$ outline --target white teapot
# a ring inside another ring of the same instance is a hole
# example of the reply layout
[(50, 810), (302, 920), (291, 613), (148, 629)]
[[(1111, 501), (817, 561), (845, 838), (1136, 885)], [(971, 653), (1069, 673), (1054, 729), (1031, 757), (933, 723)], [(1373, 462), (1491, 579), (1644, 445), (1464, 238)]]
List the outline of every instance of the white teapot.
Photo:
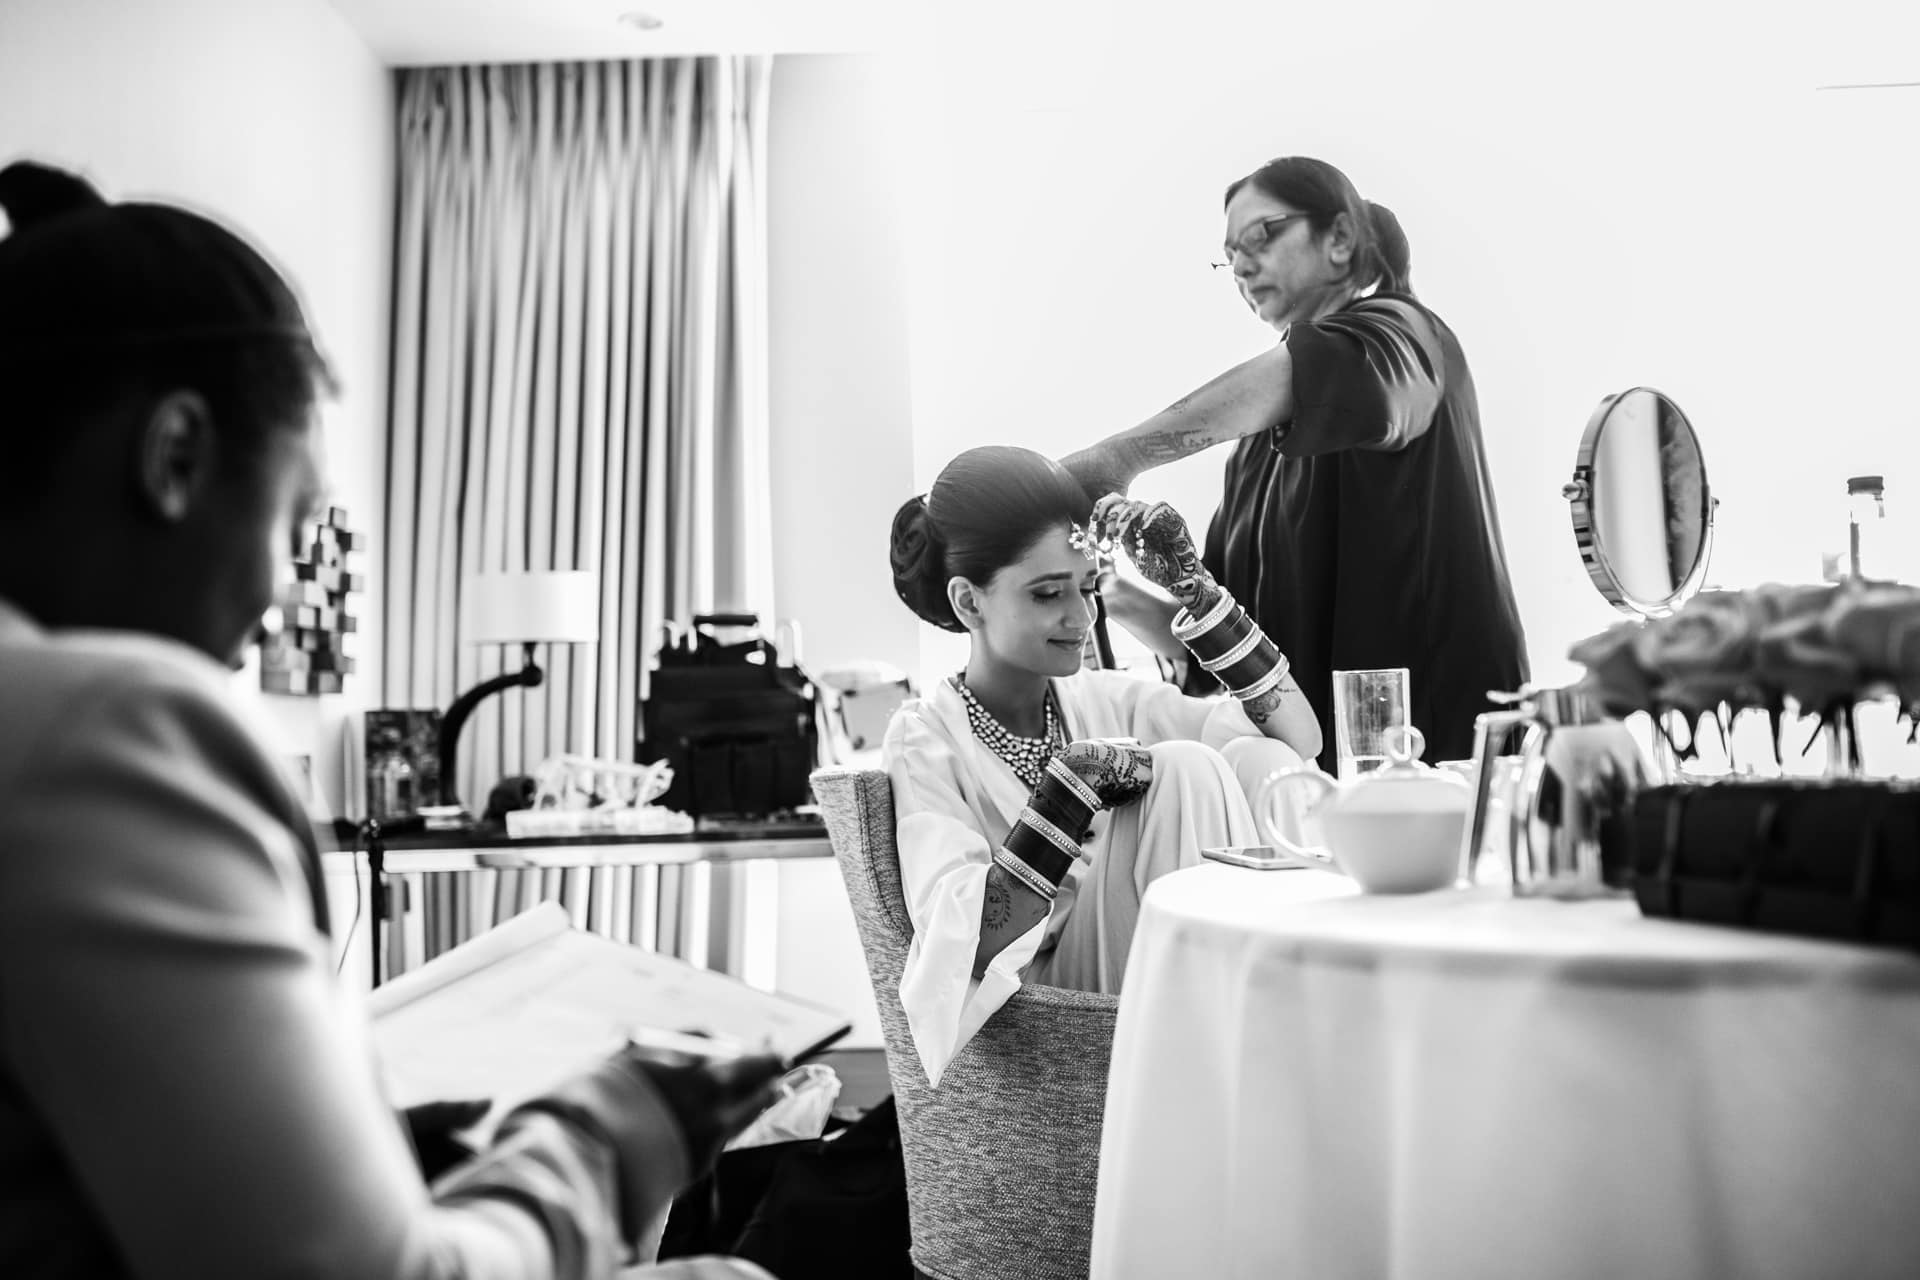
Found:
[[(1342, 784), (1310, 765), (1271, 774), (1254, 790), (1254, 816), (1268, 840), (1297, 859), (1328, 866), (1349, 876), (1367, 891), (1377, 893), (1415, 893), (1451, 886), (1459, 880), (1462, 837), (1472, 804), (1472, 789), (1464, 779), (1448, 771), (1432, 769), (1417, 759), (1426, 745), (1419, 729), (1408, 726), (1387, 734), (1388, 765)], [(1297, 813), (1306, 813), (1326, 835), (1326, 847), (1305, 845), (1289, 837)], [(1316, 792), (1302, 801), (1301, 788)]]

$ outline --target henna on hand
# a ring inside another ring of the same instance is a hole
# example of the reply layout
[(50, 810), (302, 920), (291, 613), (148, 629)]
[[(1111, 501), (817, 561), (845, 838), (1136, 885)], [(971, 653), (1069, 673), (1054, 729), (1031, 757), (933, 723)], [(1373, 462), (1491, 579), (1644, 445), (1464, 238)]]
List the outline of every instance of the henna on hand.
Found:
[(1104, 806), (1111, 808), (1127, 804), (1144, 794), (1151, 782), (1152, 773), (1151, 756), (1145, 748), (1132, 743), (1101, 740), (1081, 740), (1070, 744), (1061, 757), (1062, 761), (1093, 790)]
[(1207, 570), (1182, 516), (1166, 502), (1148, 504), (1111, 493), (1096, 503), (1088, 535), (1102, 550), (1122, 546), (1143, 576), (1165, 590), (1190, 611), (1200, 612), (1218, 598), (1218, 587)]
[(1141, 574), (1172, 592), (1176, 584), (1208, 577), (1184, 520), (1175, 509), (1164, 501), (1133, 514), (1131, 540), (1124, 542)]
[(1204, 569), (1197, 577), (1174, 584), (1169, 591), (1194, 617), (1204, 616), (1213, 608), (1220, 598), (1222, 591), (1217, 582)]
[(1111, 551), (1126, 514), (1136, 504), (1119, 492), (1110, 492), (1098, 499), (1095, 504), (1087, 526), (1087, 535), (1103, 555)]

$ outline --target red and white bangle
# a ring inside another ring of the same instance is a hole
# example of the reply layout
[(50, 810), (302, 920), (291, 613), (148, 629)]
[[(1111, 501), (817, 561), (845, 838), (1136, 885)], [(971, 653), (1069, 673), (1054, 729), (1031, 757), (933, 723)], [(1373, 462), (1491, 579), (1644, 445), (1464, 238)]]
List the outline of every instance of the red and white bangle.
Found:
[(1227, 651), (1217, 657), (1201, 659), (1201, 665), (1208, 671), (1217, 674), (1223, 670), (1232, 666), (1251, 654), (1266, 638), (1263, 632), (1257, 629), (1250, 629), (1240, 641)]
[(1227, 619), (1237, 606), (1231, 595), (1223, 588), (1219, 588), (1219, 594), (1214, 604), (1201, 616), (1197, 618), (1187, 609), (1183, 607), (1175, 613), (1172, 626), (1174, 636), (1190, 648), (1193, 640), (1205, 634)]
[(1264, 696), (1278, 686), (1288, 673), (1289, 662), (1244, 608), (1238, 605), (1224, 589), (1220, 589), (1219, 597), (1200, 619), (1183, 610), (1175, 616), (1173, 631), (1205, 669), (1215, 676), (1238, 700), (1247, 701)]
[(1002, 847), (993, 851), (992, 860), (1005, 871), (1048, 902), (1052, 902), (1057, 895), (1057, 886), (1025, 863)]
[(1094, 790), (1056, 755), (1049, 760), (1045, 770), (1045, 775), (1064, 785), (1068, 792), (1086, 807), (1089, 817), (1100, 810), (1103, 806)]
[(1040, 814), (1032, 806), (1023, 808), (1017, 823), (1037, 832), (1048, 840), (1052, 845), (1070, 858), (1077, 859), (1082, 851), (1078, 840)]
[(1244, 703), (1264, 696), (1279, 686), (1289, 673), (1290, 664), (1284, 655), (1277, 655), (1277, 662), (1263, 674), (1255, 679), (1252, 684), (1240, 689), (1231, 689), (1230, 694)]

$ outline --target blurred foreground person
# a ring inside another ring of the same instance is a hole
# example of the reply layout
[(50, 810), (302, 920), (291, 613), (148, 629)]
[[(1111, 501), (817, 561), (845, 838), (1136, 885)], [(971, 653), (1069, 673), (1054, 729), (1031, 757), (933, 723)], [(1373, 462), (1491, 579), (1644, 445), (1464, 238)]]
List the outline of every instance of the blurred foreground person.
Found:
[[(399, 1119), (380, 1096), (359, 1004), (336, 984), (319, 858), (302, 803), (228, 689), (235, 665), (321, 492), (316, 400), (330, 380), (291, 289), (261, 256), (215, 222), (174, 207), (109, 203), (72, 175), (22, 162), (0, 173), (0, 444), (0, 812), (8, 834), (0, 856), (0, 1274), (15, 1280), (79, 1277), (579, 1277), (613, 1275), (645, 1228), (766, 1101), (779, 1064), (762, 1057), (718, 1065), (627, 1051), (505, 1118), (493, 1146), (426, 1186)], [(758, 1268), (717, 1258), (661, 1266), (661, 1276), (762, 1276)]]

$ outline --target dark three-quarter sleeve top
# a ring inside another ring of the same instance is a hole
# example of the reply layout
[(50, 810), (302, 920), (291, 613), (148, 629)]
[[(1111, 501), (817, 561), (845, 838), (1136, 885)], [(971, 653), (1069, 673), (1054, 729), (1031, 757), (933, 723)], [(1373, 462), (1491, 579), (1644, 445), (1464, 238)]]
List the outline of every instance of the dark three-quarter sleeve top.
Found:
[(1322, 766), (1332, 768), (1335, 744), (1331, 697), (1333, 669), (1409, 667), (1413, 721), (1426, 735), (1428, 760), (1465, 758), (1471, 749), (1474, 716), (1488, 708), (1488, 690), (1517, 691), (1530, 674), (1485, 457), (1473, 380), (1457, 337), (1437, 316), (1408, 295), (1379, 293), (1316, 321), (1292, 325), (1285, 339), (1292, 357), (1294, 414), (1291, 422), (1241, 440), (1226, 468), (1223, 499), (1208, 531), (1204, 560), (1213, 574), (1252, 613), (1281, 649), (1326, 732)]

